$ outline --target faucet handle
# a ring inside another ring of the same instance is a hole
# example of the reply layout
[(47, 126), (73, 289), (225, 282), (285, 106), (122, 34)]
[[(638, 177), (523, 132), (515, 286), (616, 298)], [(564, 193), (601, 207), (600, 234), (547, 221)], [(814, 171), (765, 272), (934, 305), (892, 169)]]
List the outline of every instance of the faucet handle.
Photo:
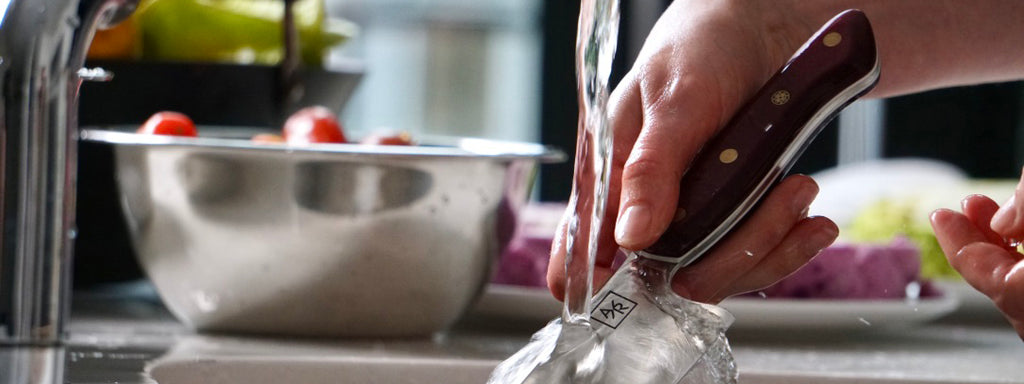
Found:
[(78, 77), (83, 80), (87, 81), (98, 82), (108, 82), (112, 80), (115, 74), (101, 67), (96, 67), (94, 68), (80, 68), (77, 72)]

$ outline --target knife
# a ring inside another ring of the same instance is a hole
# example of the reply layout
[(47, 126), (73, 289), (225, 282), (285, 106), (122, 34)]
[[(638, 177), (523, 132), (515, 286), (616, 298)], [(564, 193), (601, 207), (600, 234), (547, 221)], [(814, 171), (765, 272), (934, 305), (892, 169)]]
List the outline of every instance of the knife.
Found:
[[(681, 179), (677, 213), (665, 233), (650, 247), (633, 253), (592, 299), (590, 331), (583, 332), (555, 321), (535, 334), (529, 345), (495, 368), (488, 383), (541, 383), (566, 382), (633, 383), (676, 383), (711, 349), (724, 346), (728, 366), (732, 359), (722, 333), (732, 317), (714, 307), (691, 303), (670, 292), (673, 272), (696, 261), (746, 217), (792, 165), (817, 134), (844, 108), (877, 84), (880, 68), (873, 33), (867, 18), (860, 10), (847, 10), (836, 16), (815, 33), (765, 84), (701, 150)], [(703, 313), (714, 313), (701, 319)]]
[(680, 193), (675, 218), (663, 235), (652, 246), (637, 252), (638, 256), (685, 266), (698, 259), (748, 215), (771, 187), (775, 185), (819, 132), (845, 107), (870, 90), (878, 82), (880, 67), (871, 26), (864, 13), (858, 10), (848, 10), (834, 17), (805, 43), (700, 151), (680, 181)]

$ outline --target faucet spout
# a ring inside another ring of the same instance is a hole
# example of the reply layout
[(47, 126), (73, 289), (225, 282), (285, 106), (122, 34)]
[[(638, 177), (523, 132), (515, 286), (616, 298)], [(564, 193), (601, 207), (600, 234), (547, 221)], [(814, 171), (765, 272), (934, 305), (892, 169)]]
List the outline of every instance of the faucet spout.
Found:
[(111, 25), (124, 18), (134, 10), (138, 0), (0, 0), (0, 145), (0, 262), (0, 344), (53, 345), (61, 341), (70, 301), (71, 242), (74, 236), (75, 175), (77, 160), (77, 95), (80, 82), (78, 71), (84, 63), (85, 53), (97, 27)]

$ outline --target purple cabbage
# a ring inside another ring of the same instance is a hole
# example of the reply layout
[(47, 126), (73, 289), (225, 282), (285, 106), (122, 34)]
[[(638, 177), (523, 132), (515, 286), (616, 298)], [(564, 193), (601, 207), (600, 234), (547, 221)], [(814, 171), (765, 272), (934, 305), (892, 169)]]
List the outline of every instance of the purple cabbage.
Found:
[[(882, 299), (905, 298), (908, 284), (918, 282), (921, 263), (919, 249), (906, 239), (897, 239), (887, 245), (855, 244), (837, 244), (825, 249), (807, 264), (796, 272), (773, 285), (755, 294), (773, 298), (865, 299)], [(922, 295), (928, 295), (933, 289), (925, 283), (922, 287)]]

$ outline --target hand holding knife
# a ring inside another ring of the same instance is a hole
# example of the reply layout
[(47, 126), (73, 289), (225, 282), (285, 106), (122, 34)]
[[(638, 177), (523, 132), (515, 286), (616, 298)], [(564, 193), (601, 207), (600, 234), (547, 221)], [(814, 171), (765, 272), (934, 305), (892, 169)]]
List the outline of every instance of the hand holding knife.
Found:
[(530, 345), (497, 367), (490, 379), (495, 382), (549, 383), (558, 382), (642, 383), (679, 382), (713, 348), (718, 354), (714, 358), (730, 367), (732, 360), (723, 334), (731, 316), (683, 299), (671, 292), (671, 280), (676, 270), (695, 262), (749, 215), (818, 133), (843, 108), (877, 84), (879, 65), (873, 34), (865, 14), (852, 9), (839, 14), (812, 36), (792, 57), (700, 151), (681, 180), (677, 212), (667, 231), (651, 247), (635, 252), (594, 297), (589, 336), (574, 336), (579, 330), (566, 330), (556, 321), (536, 334)]

